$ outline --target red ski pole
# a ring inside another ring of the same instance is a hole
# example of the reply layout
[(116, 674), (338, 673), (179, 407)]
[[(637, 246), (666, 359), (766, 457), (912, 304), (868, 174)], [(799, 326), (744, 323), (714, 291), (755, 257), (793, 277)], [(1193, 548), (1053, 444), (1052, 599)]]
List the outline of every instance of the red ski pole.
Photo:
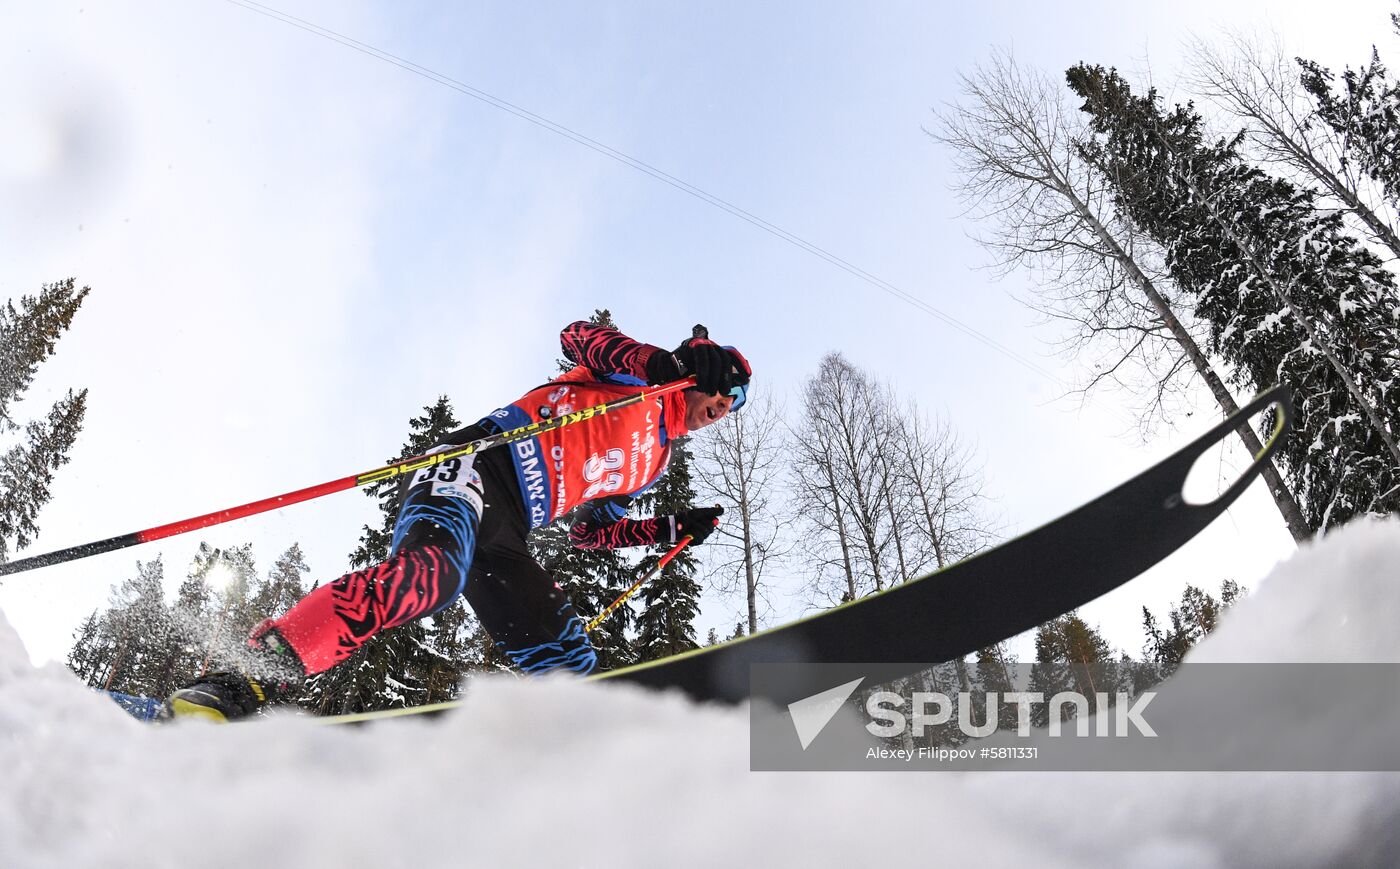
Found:
[(645, 573), (615, 600), (586, 625), (585, 632), (592, 632), (597, 626), (620, 606), (649, 579), (660, 571), (693, 539), (690, 535), (686, 535), (670, 550), (660, 559), (656, 565)]
[(8, 575), (75, 560), (173, 536), (362, 486), (387, 480), (481, 451), (596, 418), (614, 410), (693, 386), (696, 379), (689, 377), (612, 401), (481, 438), (448, 450), (407, 459), (368, 471), (273, 497), (183, 520), (49, 553), (0, 564), (0, 576)]

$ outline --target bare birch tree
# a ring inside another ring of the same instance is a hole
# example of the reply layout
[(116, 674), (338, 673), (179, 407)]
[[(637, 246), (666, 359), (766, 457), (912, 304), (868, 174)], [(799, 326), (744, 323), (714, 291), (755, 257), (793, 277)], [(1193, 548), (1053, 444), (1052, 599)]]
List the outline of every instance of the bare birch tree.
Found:
[(826, 427), (804, 426), (802, 431), (790, 431), (793, 504), (803, 518), (799, 543), (809, 572), (809, 584), (817, 599), (825, 598), (826, 603), (854, 600), (860, 593), (852, 557), (852, 536), (837, 479), (837, 470), (833, 459), (832, 434)]
[(764, 575), (791, 551), (792, 513), (782, 486), (786, 455), (784, 411), (780, 403), (765, 399), (692, 438), (692, 448), (701, 471), (696, 476), (697, 496), (702, 500), (716, 500), (726, 508), (726, 519), (704, 549), (710, 566), (719, 579), (717, 587), (723, 594), (744, 594), (748, 634), (758, 630), (761, 616), (759, 602), (766, 604)]
[(820, 371), (805, 384), (806, 413), (802, 433), (794, 433), (790, 450), (794, 462), (795, 502), (805, 533), (804, 547), (812, 578), (809, 589), (816, 603), (850, 600), (958, 561), (990, 544), (998, 530), (971, 453), (959, 444), (950, 424), (930, 421), (912, 400), (901, 402), (894, 391), (834, 352), (823, 359)]
[(914, 567), (942, 569), (988, 547), (998, 536), (999, 530), (991, 499), (986, 495), (980, 467), (975, 465), (972, 452), (961, 443), (951, 425), (942, 418), (928, 419), (914, 401), (906, 401), (892, 417), (894, 422), (889, 452), (893, 454), (898, 490), (904, 494), (904, 513), (909, 521), (909, 533), (904, 540), (912, 552), (922, 553), (923, 558)]
[(819, 514), (817, 526), (837, 534), (846, 568), (846, 587), (843, 597), (853, 598), (869, 590), (880, 591), (886, 586), (885, 550), (890, 541), (888, 516), (884, 502), (888, 489), (881, 457), (883, 427), (880, 390), (867, 374), (850, 363), (839, 352), (825, 355), (817, 373), (803, 385), (803, 432), (809, 444), (797, 452), (798, 499), (803, 506)]
[[(938, 113), (938, 128), (929, 135), (951, 148), (962, 175), (960, 191), (973, 214), (991, 225), (990, 233), (979, 239), (998, 259), (997, 267), (1006, 273), (1025, 266), (1034, 270), (1042, 288), (1038, 310), (1073, 326), (1064, 349), (1077, 356), (1091, 346), (1107, 352), (1088, 381), (1085, 392), (1107, 381), (1139, 392), (1150, 383), (1147, 413), (1167, 417), (1166, 398), (1183, 393), (1184, 378), (1194, 373), (1207, 387), (1225, 415), (1234, 414), (1239, 405), (1196, 336), (1197, 327), (1175, 297), (1177, 291), (1162, 275), (1160, 252), (1113, 209), (1111, 184), (1084, 161), (1077, 146), (1085, 123), (1066, 104), (1064, 92), (1041, 73), (1020, 67), (1008, 51), (995, 51), (987, 64), (962, 77), (963, 102)], [(1312, 533), (1293, 495), (1272, 462), (1262, 474), (1294, 540), (1308, 539)], [(1256, 433), (1245, 424), (1237, 432), (1252, 456), (1263, 449)]]

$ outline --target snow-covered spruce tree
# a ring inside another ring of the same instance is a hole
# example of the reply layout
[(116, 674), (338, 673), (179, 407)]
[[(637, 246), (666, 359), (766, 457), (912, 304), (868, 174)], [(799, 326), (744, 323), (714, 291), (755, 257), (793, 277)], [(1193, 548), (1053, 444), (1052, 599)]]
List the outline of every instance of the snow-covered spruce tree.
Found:
[(1380, 185), (1392, 209), (1400, 209), (1400, 82), (1390, 81), (1377, 53), (1373, 47), (1371, 62), (1360, 70), (1346, 69), (1338, 84), (1330, 71), (1315, 62), (1299, 58), (1303, 86), (1316, 102), (1316, 117), (1344, 143), (1345, 156), (1370, 178)]
[(428, 632), (427, 647), (431, 654), (428, 667), (421, 677), (425, 692), (425, 703), (441, 702), (457, 697), (461, 691), (464, 674), (486, 668), (496, 649), (462, 600), (433, 616)]
[[(430, 702), (430, 685), (445, 693), (445, 684), (457, 684), (461, 662), (447, 659), (433, 649), (432, 636), (440, 616), (418, 620), (376, 635), (337, 667), (306, 680), (299, 703), (326, 715), (415, 706)], [(358, 548), (350, 554), (351, 568), (365, 568), (388, 558), (394, 523), (398, 514), (401, 480), (394, 480), (372, 488), (366, 493), (380, 501), (382, 520), (379, 527), (364, 526)], [(434, 404), (425, 407), (423, 415), (410, 420), (410, 437), (398, 454), (389, 459), (389, 463), (424, 454), (459, 427), (447, 396), (440, 396)], [(461, 618), (448, 617), (454, 635)], [(459, 599), (450, 606), (457, 609), (466, 605)], [(439, 692), (433, 699), (447, 699)]]
[(43, 286), (37, 296), (21, 296), (18, 308), (12, 300), (0, 309), (0, 445), (15, 440), (14, 435), (23, 429), (23, 434), (0, 455), (0, 562), (7, 561), (11, 552), (24, 549), (38, 533), (37, 515), (50, 498), (49, 488), (56, 470), (68, 461), (68, 454), (80, 430), (85, 411), (86, 389), (75, 394), (71, 389), (50, 408), (45, 418), (33, 420), (22, 426), (14, 419), (13, 408), (33, 382), (38, 366), (53, 354), (58, 339), (66, 329), (91, 288), (76, 289), (72, 278)]
[(105, 664), (105, 651), (101, 635), (101, 617), (98, 610), (94, 610), (75, 630), (73, 636), (74, 642), (66, 658), (67, 667), (80, 679), (91, 686), (96, 687), (97, 674), (102, 671)]
[(1172, 279), (1195, 299), (1195, 314), (1211, 326), (1211, 349), (1234, 367), (1237, 381), (1256, 388), (1282, 381), (1293, 389), (1298, 429), (1279, 451), (1306, 519), (1313, 529), (1325, 529), (1361, 514), (1390, 512), (1400, 506), (1400, 450), (1394, 438), (1400, 419), (1396, 374), (1400, 364), (1400, 304), (1393, 276), (1372, 253), (1343, 231), (1340, 213), (1315, 207), (1315, 194), (1249, 166), (1238, 153), (1239, 138), (1207, 143), (1199, 114), (1189, 104), (1164, 112), (1154, 90), (1139, 98), (1116, 72), (1080, 64), (1066, 74), (1071, 88), (1082, 97), (1096, 137), (1083, 145), (1084, 155), (1115, 183), (1117, 208), (1163, 247)]
[[(638, 619), (635, 645), (640, 661), (655, 660), (698, 648), (694, 624), (699, 611), (700, 586), (695, 578), (696, 556), (689, 547), (683, 549), (656, 575), (641, 588), (640, 595), (644, 607)], [(691, 473), (691, 457), (686, 437), (672, 441), (669, 467), (655, 486), (638, 499), (638, 507), (657, 516), (673, 514), (691, 507), (696, 499)], [(635, 570), (642, 572), (652, 569), (660, 559), (663, 547), (642, 557)]]
[(258, 620), (277, 617), (283, 614), (306, 594), (301, 578), (310, 571), (298, 542), (292, 544), (275, 562), (266, 578), (256, 583), (252, 601), (252, 607)]
[(241, 656), (245, 648), (245, 639), (254, 626), (264, 618), (255, 605), (254, 596), (259, 579), (251, 542), (241, 546), (228, 549), (216, 550), (225, 568), (231, 573), (220, 595), (225, 613), (223, 636), (228, 638), (219, 644), (219, 652), (231, 651)]
[(177, 654), (181, 662), (177, 668), (182, 678), (187, 680), (204, 672), (239, 668), (246, 651), (245, 639), (251, 627), (260, 620), (251, 597), (257, 578), (255, 561), (251, 544), (223, 550), (202, 541), (177, 592), (172, 614), (177, 633), (176, 639), (185, 654)]
[[(959, 193), (974, 215), (991, 230), (978, 239), (995, 256), (999, 273), (1030, 266), (1038, 281), (1035, 296), (1026, 304), (1069, 329), (1060, 346), (1065, 356), (1094, 371), (1081, 391), (1085, 394), (1106, 382), (1120, 385), (1129, 395), (1146, 397), (1141, 426), (1145, 434), (1155, 416), (1170, 419), (1169, 407), (1189, 402), (1188, 383), (1194, 378), (1207, 387), (1224, 415), (1233, 415), (1240, 405), (1203, 347), (1202, 326), (1192, 319), (1174, 283), (1160, 270), (1161, 253), (1149, 237), (1117, 213), (1108, 180), (1084, 159), (1076, 144), (1085, 134), (1086, 119), (1067, 105), (1068, 94), (1039, 71), (1019, 65), (1009, 50), (999, 50), (970, 74), (961, 76), (963, 99), (938, 113), (938, 129), (929, 135), (951, 148), (960, 174)], [(1262, 470), (1270, 492), (1294, 540), (1307, 540), (1312, 532), (1272, 460)], [(1258, 436), (1246, 425), (1236, 430), (1251, 456), (1263, 449)]]
[[(585, 623), (590, 622), (631, 585), (634, 579), (633, 567), (620, 551), (604, 549), (577, 549), (568, 540), (568, 518), (557, 523), (533, 530), (529, 537), (529, 547), (533, 556), (558, 582)], [(637, 612), (630, 600), (620, 606), (591, 632), (589, 637), (598, 657), (599, 669), (613, 669), (635, 663), (638, 658), (630, 634), (636, 623)]]
[(163, 562), (158, 558), (151, 562), (138, 562), (136, 575), (124, 581), (112, 594), (111, 605), (99, 621), (98, 642), (111, 649), (105, 668), (95, 675), (94, 686), (130, 694), (150, 696), (166, 696), (184, 676), (177, 667), (182, 644), (169, 609), (164, 603)]
[[(1394, 205), (1387, 207), (1367, 166), (1367, 148), (1355, 128), (1363, 117), (1339, 112), (1334, 98), (1326, 89), (1327, 72), (1308, 62), (1288, 57), (1279, 44), (1232, 33), (1221, 48), (1199, 39), (1193, 44), (1190, 86), (1245, 124), (1247, 155), (1272, 171), (1280, 171), (1299, 184), (1315, 184), (1330, 202), (1353, 214), (1356, 230), (1389, 250), (1388, 257), (1400, 257), (1400, 242)], [(1325, 110), (1320, 115), (1314, 96), (1303, 83), (1311, 78)], [(1374, 69), (1363, 71), (1359, 76), (1373, 75)], [(1299, 63), (1305, 67), (1305, 75), (1299, 76)]]
[[(393, 478), (367, 487), (363, 494), (378, 501), (381, 509), (381, 521), (377, 527), (363, 526), (359, 547), (350, 555), (351, 564), (356, 568), (371, 565), (387, 558), (400, 502), (401, 479)], [(446, 436), (461, 427), (446, 395), (441, 395), (433, 405), (424, 407), (422, 416), (411, 419), (409, 424), (410, 438), (397, 455), (389, 459), (387, 464), (422, 455), (435, 446)]]
[[(577, 549), (568, 541), (569, 519), (533, 530), (529, 537), (529, 548), (536, 561), (552, 574), (566, 593), (583, 621), (589, 622), (628, 588), (634, 580), (634, 571), (624, 552), (610, 549)], [(631, 634), (635, 626), (637, 612), (631, 600), (619, 607), (590, 633), (590, 640), (598, 656), (599, 670), (615, 669), (638, 661)], [(597, 325), (618, 328), (608, 309), (596, 309), (588, 320)], [(561, 358), (556, 360), (556, 374), (564, 374), (576, 366), (572, 361)]]
[(180, 655), (175, 671), (187, 679), (198, 675), (206, 658), (212, 654), (211, 642), (219, 612), (215, 605), (215, 596), (207, 580), (207, 571), (203, 570), (205, 560), (198, 555), (178, 588), (172, 608), (172, 615), (180, 642)]

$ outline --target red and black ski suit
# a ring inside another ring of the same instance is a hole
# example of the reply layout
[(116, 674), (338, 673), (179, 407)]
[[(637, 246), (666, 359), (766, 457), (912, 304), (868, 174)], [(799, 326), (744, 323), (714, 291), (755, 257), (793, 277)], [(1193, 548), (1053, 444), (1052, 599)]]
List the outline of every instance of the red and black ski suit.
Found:
[[(348, 574), (311, 592), (283, 616), (260, 625), (250, 642), (257, 647), (273, 628), (298, 656), (307, 676), (326, 670), (343, 660), (380, 631), (435, 613), (463, 594), (487, 632), (518, 668), (531, 673), (560, 669), (590, 673), (598, 663), (580, 619), (559, 585), (528, 553), (527, 531), (573, 513), (570, 541), (579, 548), (609, 548), (675, 542), (673, 519), (624, 519), (630, 499), (654, 484), (668, 465), (671, 439), (685, 435), (685, 398), (674, 392), (525, 440), (424, 469), (403, 483), (390, 558), (384, 563)], [(646, 383), (646, 362), (659, 348), (637, 342), (612, 329), (581, 321), (567, 326), (560, 335), (563, 352), (577, 367), (447, 438), (440, 449), (632, 394)]]

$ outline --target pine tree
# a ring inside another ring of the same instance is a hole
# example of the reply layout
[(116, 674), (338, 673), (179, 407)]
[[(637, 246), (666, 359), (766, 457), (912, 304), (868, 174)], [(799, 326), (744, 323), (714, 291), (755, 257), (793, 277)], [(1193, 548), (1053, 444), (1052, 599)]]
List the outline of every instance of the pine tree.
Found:
[[(469, 644), (458, 639), (457, 633), (465, 623), (463, 611), (447, 610), (429, 619), (420, 619), (377, 635), (337, 666), (306, 681), (301, 703), (326, 715), (419, 705), (449, 696), (466, 661), (446, 658), (445, 653), (465, 652)], [(374, 486), (366, 493), (380, 501), (382, 520), (378, 528), (364, 527), (358, 548), (350, 554), (351, 565), (359, 569), (387, 560), (399, 506), (399, 480)], [(389, 463), (423, 454), (461, 427), (445, 394), (410, 422), (410, 436), (398, 455), (389, 459)], [(452, 608), (463, 606), (459, 600)]]
[(94, 610), (74, 631), (74, 643), (66, 659), (67, 666), (78, 678), (91, 685), (102, 664), (102, 645), (100, 641), (100, 618), (98, 610)]
[[(37, 514), (51, 496), (49, 488), (56, 470), (68, 462), (68, 454), (80, 430), (85, 411), (87, 391), (69, 392), (55, 403), (44, 418), (25, 423), (21, 439), (0, 455), (0, 562), (6, 561), (11, 550), (25, 549), (38, 533)], [(12, 301), (0, 309), (0, 437), (18, 432), (22, 428), (12, 416), (12, 405), (19, 402), (33, 380), (39, 365), (52, 355), (60, 335), (68, 329), (75, 313), (91, 289), (76, 290), (72, 279), (43, 285), (38, 296), (23, 296), (17, 309)]]
[(1117, 685), (1113, 667), (1117, 659), (1108, 643), (1096, 629), (1090, 626), (1074, 612), (1059, 618), (1064, 655), (1078, 691), (1088, 697), (1094, 697), (1090, 709), (1097, 709), (1097, 695), (1101, 693), (1111, 693)]
[[(364, 526), (358, 548), (350, 555), (350, 564), (355, 567), (365, 567), (382, 561), (388, 557), (394, 526), (398, 515), (401, 480), (395, 478), (366, 487), (365, 495), (378, 500), (381, 510), (381, 524), (377, 527)], [(423, 415), (409, 420), (410, 436), (398, 455), (388, 459), (386, 465), (421, 455), (442, 442), (447, 436), (461, 427), (446, 395), (441, 395), (433, 405), (424, 407)]]
[(1369, 250), (1344, 232), (1341, 213), (1316, 208), (1315, 194), (1246, 164), (1239, 152), (1240, 137), (1208, 144), (1199, 114), (1189, 104), (1165, 113), (1154, 90), (1138, 98), (1116, 72), (1080, 65), (1068, 71), (1069, 84), (1084, 100), (1097, 138), (1083, 147), (1084, 155), (1115, 183), (1117, 207), (1165, 249), (1167, 267), (1179, 287), (1194, 296), (1197, 316), (1210, 325), (1212, 350), (1235, 366), (1237, 381), (1258, 389), (1280, 381), (1292, 387), (1297, 432), (1283, 443), (1279, 455), (1292, 476), (1297, 499), (1310, 526), (1321, 530), (1362, 514), (1400, 509), (1400, 450), (1394, 434), (1400, 427), (1400, 301), (1393, 276)]
[(113, 593), (110, 608), (99, 622), (98, 641), (112, 648), (101, 673), (97, 675), (97, 686), (130, 694), (149, 696), (166, 696), (182, 675), (176, 672), (174, 650), (180, 647), (179, 633), (164, 600), (164, 563), (159, 558), (151, 562), (137, 562), (137, 575), (124, 581)]
[[(589, 622), (620, 596), (633, 582), (633, 568), (620, 551), (605, 549), (577, 549), (569, 541), (566, 521), (533, 530), (528, 540), (532, 555), (558, 582), (585, 623)], [(597, 654), (600, 669), (613, 669), (634, 663), (637, 659), (628, 634), (635, 624), (636, 612), (630, 600), (625, 602), (590, 632), (589, 638)]]
[(197, 675), (206, 656), (212, 653), (210, 646), (218, 613), (213, 592), (207, 579), (212, 565), (213, 550), (202, 542), (200, 548), (190, 566), (185, 578), (178, 587), (172, 609), (173, 617), (190, 651), (185, 670), (188, 676)]
[[(995, 693), (1003, 699), (1007, 693), (1017, 690), (1012, 681), (1012, 675), (1005, 659), (1005, 649), (998, 644), (979, 650), (976, 655), (976, 692)], [(1002, 701), (997, 708), (998, 730), (1013, 731), (1018, 725), (1018, 711), (1015, 705)]]
[(1154, 666), (1159, 678), (1165, 678), (1175, 672), (1190, 649), (1216, 628), (1223, 613), (1246, 594), (1245, 590), (1232, 580), (1227, 580), (1222, 583), (1219, 601), (1208, 593), (1191, 585), (1186, 586), (1180, 602), (1172, 606), (1168, 613), (1169, 627), (1162, 627), (1148, 608), (1143, 607), (1143, 623), (1146, 640), (1144, 651), (1147, 662)]
[[(689, 546), (682, 549), (665, 567), (642, 588), (641, 595), (645, 607), (638, 619), (638, 635), (636, 645), (640, 661), (654, 660), (682, 653), (698, 647), (694, 625), (699, 609), (700, 586), (695, 579), (696, 558)], [(638, 500), (639, 507), (657, 516), (672, 514), (691, 508), (695, 497), (690, 471), (691, 456), (684, 437), (672, 441), (669, 468), (656, 485)], [(642, 571), (653, 570), (664, 552), (658, 550), (643, 557), (637, 568)]]
[(1312, 61), (1297, 59), (1303, 71), (1301, 78), (1304, 87), (1316, 102), (1316, 117), (1334, 132), (1346, 151), (1345, 159), (1381, 186), (1385, 197), (1394, 208), (1400, 208), (1400, 83), (1388, 81), (1386, 69), (1373, 46), (1370, 64), (1359, 70), (1347, 69), (1343, 74), (1339, 90), (1334, 88), (1335, 76), (1327, 69)]
[(467, 607), (464, 599), (460, 598), (451, 605), (431, 618), (425, 642), (425, 650), (429, 653), (422, 679), (426, 693), (424, 703), (442, 702), (458, 696), (463, 675), (469, 670), (484, 669), (488, 663), (487, 646), (491, 652), (497, 652)]
[(261, 617), (252, 600), (253, 589), (258, 582), (251, 544), (229, 549), (215, 548), (202, 541), (177, 592), (172, 614), (182, 651), (177, 657), (176, 671), (186, 680), (208, 671), (240, 669), (246, 664), (246, 637)]
[(275, 562), (266, 579), (257, 583), (252, 602), (252, 608), (257, 620), (278, 617), (288, 610), (305, 595), (301, 577), (310, 571), (299, 544), (294, 543)]
[[(1099, 694), (1114, 694), (1125, 687), (1119, 668), (1119, 659), (1097, 629), (1090, 626), (1074, 611), (1039, 626), (1035, 638), (1036, 662), (1032, 668), (1029, 691), (1043, 693), (1046, 704), (1032, 707), (1032, 723), (1038, 727), (1047, 726), (1050, 712), (1049, 701), (1060, 692), (1072, 692), (1085, 698), (1089, 713), (1099, 711)], [(1074, 707), (1066, 705), (1061, 711), (1065, 721), (1071, 716)]]
[(226, 639), (225, 645), (241, 654), (247, 637), (253, 629), (264, 617), (256, 605), (254, 598), (255, 592), (260, 583), (251, 544), (219, 551), (226, 568), (231, 571), (231, 577), (224, 590), (223, 596), (227, 617), (223, 635)]

